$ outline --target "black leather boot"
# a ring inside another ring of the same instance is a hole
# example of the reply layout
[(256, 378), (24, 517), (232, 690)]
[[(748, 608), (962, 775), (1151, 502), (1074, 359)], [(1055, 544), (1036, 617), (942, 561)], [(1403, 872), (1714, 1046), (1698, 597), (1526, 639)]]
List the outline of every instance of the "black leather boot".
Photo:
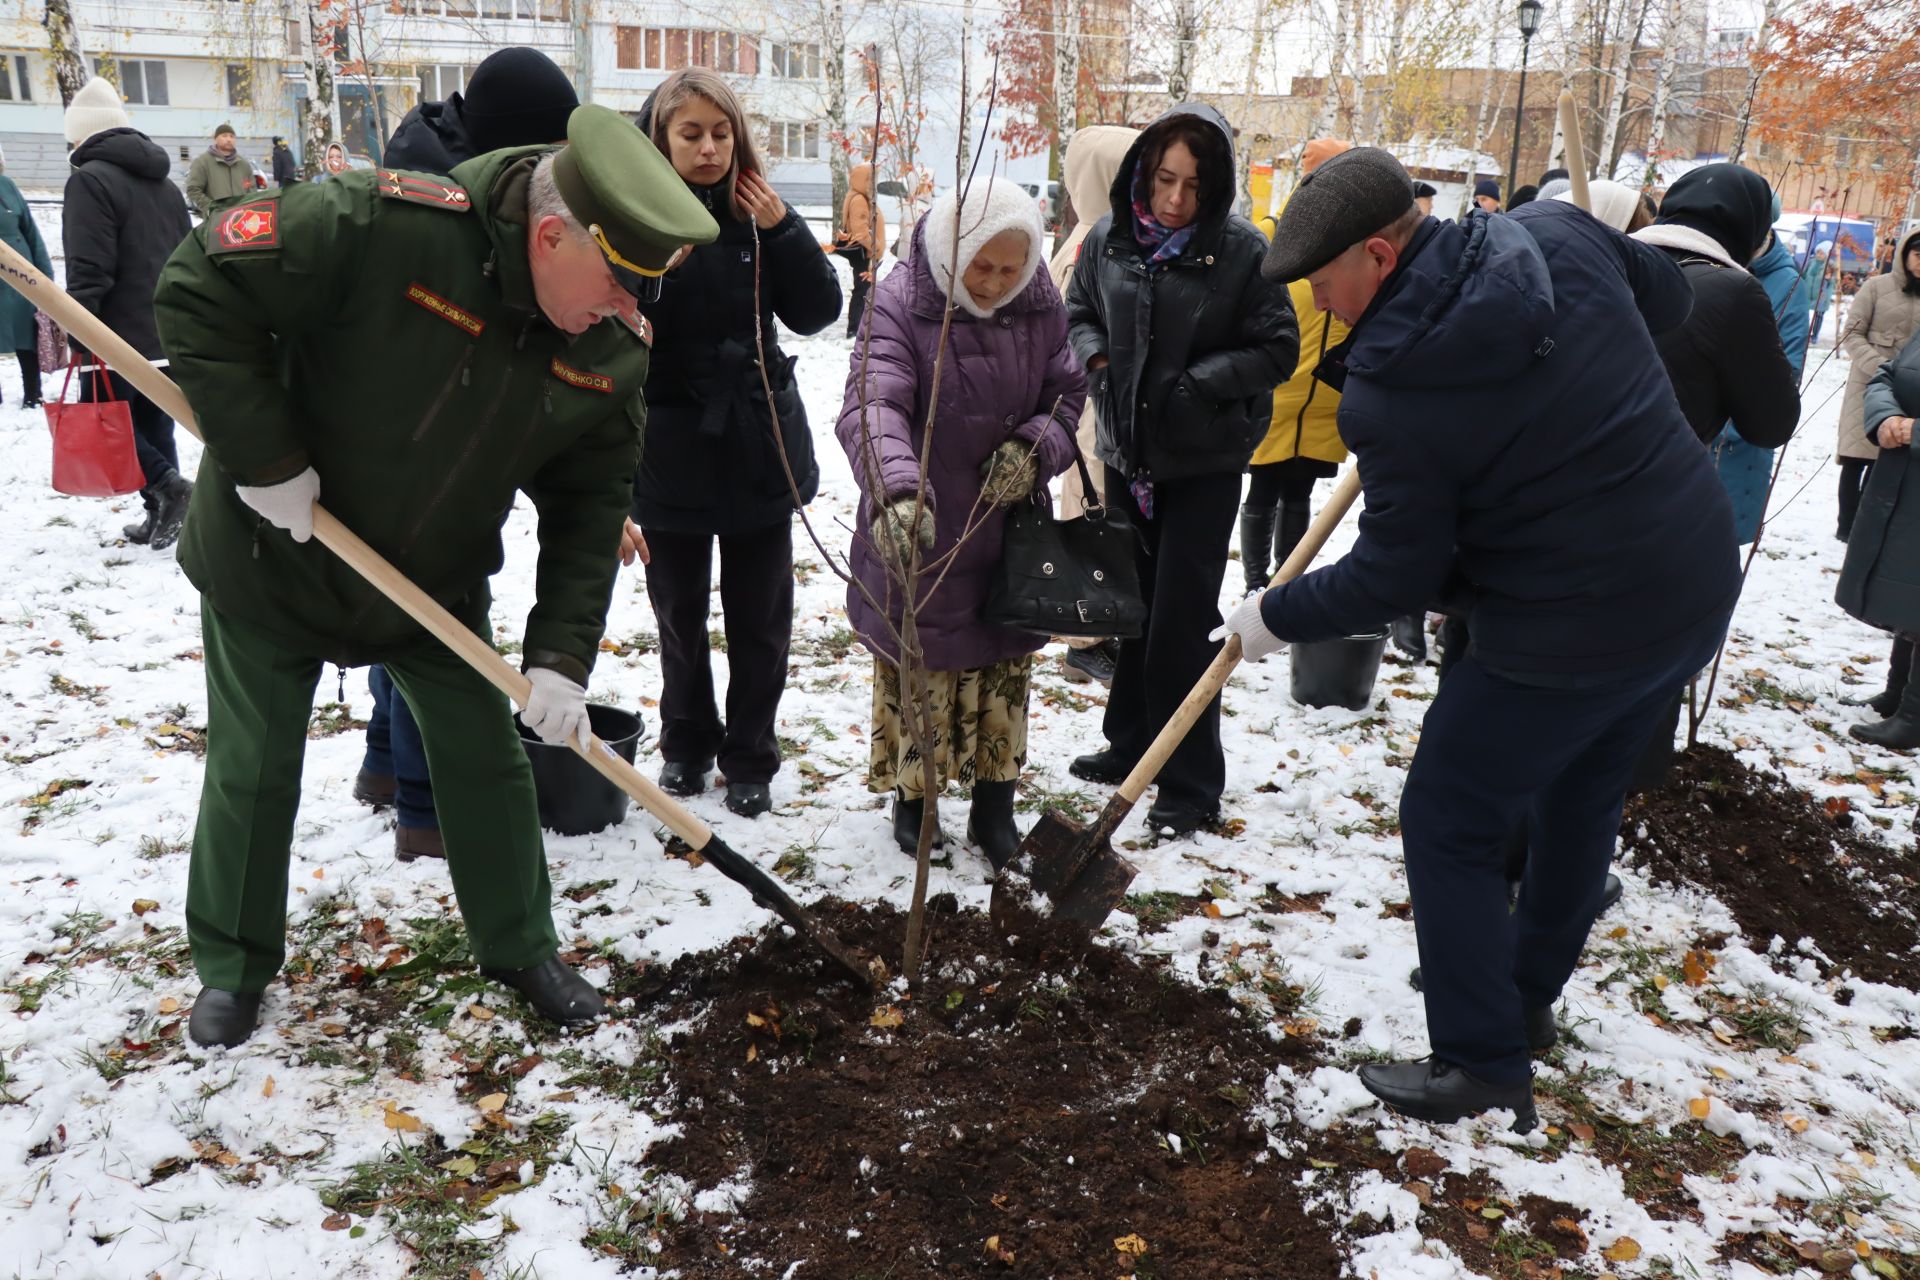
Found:
[(1389, 626), (1390, 634), (1396, 648), (1416, 662), (1424, 662), (1427, 657), (1427, 648), (1424, 613), (1393, 619)]
[(257, 1027), (262, 994), (234, 992), (204, 987), (196, 999), (189, 1019), (188, 1034), (195, 1043), (205, 1047), (221, 1046), (234, 1047), (246, 1041)]
[(1124, 781), (1137, 762), (1124, 757), (1118, 752), (1109, 747), (1100, 751), (1082, 755), (1073, 759), (1069, 766), (1069, 773), (1080, 779), (1105, 785), (1117, 785)]
[(540, 1014), (556, 1023), (569, 1024), (590, 1021), (604, 1012), (604, 1002), (595, 988), (555, 954), (540, 964), (529, 968), (514, 970), (482, 968), (482, 974), (519, 991)]
[[(894, 837), (899, 848), (909, 855), (917, 854), (921, 827), (924, 814), (924, 799), (907, 799), (896, 791), (892, 812), (892, 824)], [(945, 833), (936, 826), (932, 846), (935, 850), (945, 846)]]
[(193, 487), (192, 483), (175, 472), (155, 485), (156, 505), (148, 545), (155, 550), (166, 550), (177, 541), (188, 512)]
[(736, 783), (730, 781), (727, 786), (724, 802), (728, 810), (740, 816), (752, 818), (768, 812), (772, 809), (769, 785), (764, 783)]
[(1531, 1079), (1511, 1084), (1499, 1084), (1483, 1080), (1450, 1063), (1432, 1058), (1414, 1061), (1366, 1064), (1357, 1073), (1364, 1087), (1392, 1109), (1413, 1118), (1435, 1123), (1452, 1123), (1495, 1108), (1508, 1108), (1517, 1114), (1511, 1130), (1518, 1133), (1530, 1132), (1538, 1123), (1532, 1095)]
[(1558, 1031), (1553, 1008), (1549, 1006), (1525, 1012), (1525, 1031), (1530, 1051), (1537, 1053), (1551, 1049), (1557, 1043)]
[(1014, 802), (1017, 785), (1014, 781), (977, 783), (973, 789), (968, 828), (969, 838), (985, 853), (996, 872), (1013, 860), (1019, 846), (1020, 835), (1014, 821)]
[(1279, 516), (1274, 535), (1274, 572), (1278, 572), (1306, 533), (1312, 518), (1311, 505), (1306, 501), (1284, 501), (1279, 508)]
[(1261, 592), (1269, 585), (1269, 550), (1274, 541), (1278, 511), (1273, 506), (1257, 506), (1250, 503), (1242, 506), (1239, 518), (1239, 533), (1241, 558), (1246, 594)]
[(1906, 750), (1920, 747), (1920, 684), (1912, 680), (1913, 659), (1910, 655), (1908, 676), (1893, 713), (1877, 723), (1850, 725), (1849, 734), (1859, 741), (1893, 749)]
[(154, 487), (150, 485), (140, 490), (140, 495), (145, 512), (144, 519), (138, 523), (123, 526), (122, 535), (128, 542), (138, 545), (146, 545), (151, 537), (157, 505)]
[(662, 789), (671, 795), (685, 797), (698, 796), (707, 789), (707, 773), (713, 766), (713, 761), (699, 762), (670, 761), (663, 764), (658, 780)]
[(1867, 707), (1884, 719), (1894, 715), (1909, 681), (1914, 658), (1914, 645), (1903, 637), (1896, 635), (1892, 643), (1886, 685), (1880, 693), (1866, 699), (1842, 699), (1843, 705)]

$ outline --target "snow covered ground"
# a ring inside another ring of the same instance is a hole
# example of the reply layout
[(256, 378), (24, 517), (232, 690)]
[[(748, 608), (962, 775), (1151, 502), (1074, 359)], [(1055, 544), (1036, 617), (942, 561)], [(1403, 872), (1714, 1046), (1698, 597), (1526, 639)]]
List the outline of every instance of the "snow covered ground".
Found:
[[(620, 1274), (594, 1241), (642, 1193), (670, 1209), (678, 1192), (647, 1173), (658, 1121), (579, 1077), (636, 1061), (654, 1029), (618, 1015), (520, 1077), (505, 1103), (465, 1097), (457, 1055), (505, 1063), (524, 1053), (513, 1002), (498, 988), (451, 989), (438, 1014), (375, 1028), (328, 1021), (329, 984), (299, 981), (304, 961), (353, 955), (373, 966), (392, 937), (418, 947), (451, 910), (445, 866), (394, 861), (389, 823), (350, 799), (362, 735), (317, 717), (291, 874), (289, 979), (269, 991), (263, 1030), (238, 1052), (188, 1052), (179, 1024), (197, 989), (181, 936), (188, 849), (202, 770), (194, 748), (205, 717), (196, 598), (171, 558), (117, 540), (139, 503), (69, 499), (48, 490), (48, 434), (5, 363), (0, 432), (0, 751), (0, 1277), (389, 1277), (418, 1263), (381, 1218), (331, 1218), (320, 1194), (431, 1130), (448, 1140), (564, 1134), (466, 1233), (493, 1243), (480, 1274), (576, 1278)], [(1920, 1023), (1920, 995), (1854, 980), (1850, 1004), (1813, 970), (1767, 958), (1768, 939), (1731, 940), (1709, 982), (1726, 995), (1764, 995), (1794, 1011), (1808, 1038), (1793, 1054), (1710, 1035), (1695, 988), (1667, 988), (1668, 1025), (1654, 1026), (1606, 976), (1624, 966), (1674, 967), (1702, 930), (1737, 931), (1723, 906), (1695, 893), (1654, 892), (1629, 872), (1625, 902), (1597, 929), (1565, 1014), (1584, 1044), (1542, 1074), (1578, 1086), (1621, 1121), (1662, 1131), (1697, 1117), (1746, 1148), (1720, 1175), (1689, 1178), (1700, 1217), (1652, 1218), (1615, 1168), (1573, 1143), (1553, 1159), (1489, 1121), (1445, 1130), (1384, 1117), (1341, 1065), (1271, 1080), (1272, 1105), (1316, 1127), (1340, 1122), (1489, 1171), (1503, 1195), (1541, 1194), (1585, 1208), (1592, 1252), (1571, 1267), (1581, 1274), (1755, 1276), (1751, 1266), (1713, 1262), (1722, 1235), (1770, 1224), (1790, 1237), (1897, 1251), (1920, 1235), (1920, 1040), (1875, 1036)], [(1154, 933), (1117, 914), (1114, 944), (1167, 953), (1196, 973), (1203, 930), (1271, 946), (1325, 1025), (1360, 1020), (1338, 1055), (1425, 1052), (1412, 925), (1387, 908), (1408, 898), (1391, 817), (1435, 672), (1383, 667), (1384, 709), (1358, 713), (1295, 707), (1282, 657), (1238, 673), (1226, 695), (1227, 810), (1244, 831), (1152, 845), (1136, 817), (1118, 837), (1139, 842), (1137, 894), (1211, 895), (1221, 918), (1185, 917)], [(1884, 639), (1836, 610), (1831, 445), (1845, 366), (1818, 347), (1803, 436), (1791, 446), (1771, 528), (1735, 623), (1730, 682), (1772, 680), (1812, 706), (1800, 712), (1764, 699), (1713, 714), (1705, 737), (1890, 822), (1889, 838), (1905, 842), (1915, 799), (1900, 760), (1849, 741), (1839, 696), (1879, 687)], [(869, 661), (846, 630), (840, 585), (803, 546), (776, 813), (751, 824), (728, 815), (713, 791), (691, 806), (801, 893), (906, 903), (911, 869), (888, 840), (884, 802), (864, 789)], [(729, 880), (663, 855), (656, 823), (637, 811), (617, 829), (548, 841), (561, 937), (629, 960), (671, 959), (759, 927), (764, 917)], [(1361, 1222), (1353, 1274), (1392, 1278), (1474, 1275), (1414, 1227), (1414, 1196), (1376, 1178), (1287, 1170), (1320, 1181), (1340, 1221)], [(1100, 744), (1098, 687), (1065, 683), (1055, 656), (1037, 674), (1029, 797), (1084, 795), (1066, 762)], [(849, 344), (829, 336), (793, 342), (825, 472), (813, 523), (842, 550), (854, 490), (833, 434)], [(617, 587), (594, 697), (650, 711), (660, 689), (653, 623), (637, 567)], [(495, 584), (497, 634), (515, 641), (531, 597), (535, 531), (525, 504), (507, 525), (508, 567)], [(933, 885), (985, 906), (987, 864), (963, 846)], [(1321, 910), (1271, 913), (1250, 905), (1267, 893), (1325, 896)], [(1826, 1226), (1781, 1216), (1780, 1196), (1827, 1206)], [(370, 709), (364, 672), (347, 672), (344, 698), (354, 718)], [(1879, 789), (1827, 781), (1867, 765), (1897, 779)], [(411, 1080), (390, 1067), (404, 1035)]]

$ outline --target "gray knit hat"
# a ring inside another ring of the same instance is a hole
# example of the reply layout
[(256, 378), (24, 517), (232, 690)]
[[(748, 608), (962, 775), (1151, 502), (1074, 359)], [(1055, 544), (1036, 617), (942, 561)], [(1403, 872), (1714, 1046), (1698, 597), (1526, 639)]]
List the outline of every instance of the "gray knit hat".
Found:
[(1302, 180), (1288, 200), (1261, 269), (1264, 278), (1288, 284), (1317, 271), (1352, 246), (1384, 229), (1414, 206), (1413, 182), (1404, 167), (1389, 152), (1376, 148), (1357, 148), (1331, 158)]

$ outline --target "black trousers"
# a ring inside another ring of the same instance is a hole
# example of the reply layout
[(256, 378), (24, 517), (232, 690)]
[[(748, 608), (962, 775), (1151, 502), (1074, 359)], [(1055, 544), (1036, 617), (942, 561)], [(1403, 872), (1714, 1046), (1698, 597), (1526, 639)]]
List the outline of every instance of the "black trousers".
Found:
[(1337, 474), (1337, 466), (1311, 458), (1296, 457), (1274, 463), (1254, 464), (1249, 467), (1250, 479), (1246, 496), (1246, 505), (1258, 508), (1274, 509), (1284, 502), (1310, 502), (1316, 481), (1321, 478)]
[(793, 613), (791, 520), (752, 533), (719, 536), (720, 591), (729, 679), (724, 723), (716, 702), (708, 627), (715, 536), (644, 529), (652, 559), (646, 569), (647, 588), (660, 631), (663, 686), (660, 704), (662, 757), (672, 763), (701, 763), (714, 759), (729, 783), (767, 783), (779, 769), (780, 753), (775, 728), (779, 703), (786, 683)]
[(17, 351), (16, 356), (23, 382), (24, 394), (24, 401), (29, 404), (40, 401), (42, 397), (41, 376), (37, 350), (30, 349)]
[(867, 298), (872, 283), (865, 274), (873, 264), (869, 254), (864, 246), (848, 244), (836, 248), (834, 252), (847, 260), (853, 270), (853, 281), (847, 315), (847, 336), (857, 337), (865, 316)]
[[(177, 472), (178, 458), (174, 437), (175, 425), (173, 420), (153, 402), (139, 392), (121, 374), (108, 372), (113, 396), (129, 403), (137, 456), (147, 485), (151, 486)], [(94, 402), (105, 398), (104, 389), (96, 386), (101, 372), (89, 369), (82, 374), (82, 401)]]
[[(1137, 565), (1148, 614), (1143, 636), (1122, 641), (1103, 725), (1110, 746), (1125, 759), (1140, 758), (1222, 647), (1207, 636), (1222, 623), (1218, 608), (1242, 485), (1237, 472), (1155, 483), (1152, 519), (1142, 516), (1123, 472), (1107, 467), (1107, 493), (1126, 510), (1143, 537)], [(1225, 765), (1220, 733), (1220, 699), (1216, 697), (1159, 774), (1159, 801), (1211, 811), (1218, 806), (1225, 785)]]
[(1842, 457), (1839, 462), (1837, 535), (1844, 541), (1850, 535), (1851, 527), (1857, 514), (1865, 487), (1873, 464), (1872, 460)]

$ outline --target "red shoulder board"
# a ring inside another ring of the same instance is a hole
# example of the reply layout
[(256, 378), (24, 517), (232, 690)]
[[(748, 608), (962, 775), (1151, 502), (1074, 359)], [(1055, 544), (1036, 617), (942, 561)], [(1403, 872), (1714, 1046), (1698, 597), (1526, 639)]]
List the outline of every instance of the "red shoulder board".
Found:
[(381, 169), (376, 174), (376, 188), (382, 196), (457, 212), (469, 212), (472, 208), (472, 201), (467, 191), (458, 185), (426, 175)]
[(275, 250), (281, 247), (278, 218), (278, 199), (255, 201), (235, 206), (216, 214), (212, 221), (207, 240), (208, 252), (214, 254), (251, 251)]
[(647, 317), (636, 309), (629, 312), (617, 313), (617, 319), (632, 332), (650, 349), (653, 344), (653, 332), (651, 324)]
[(614, 389), (613, 380), (608, 376), (575, 369), (565, 364), (556, 357), (551, 362), (550, 369), (553, 376), (573, 386), (583, 389), (610, 394)]

